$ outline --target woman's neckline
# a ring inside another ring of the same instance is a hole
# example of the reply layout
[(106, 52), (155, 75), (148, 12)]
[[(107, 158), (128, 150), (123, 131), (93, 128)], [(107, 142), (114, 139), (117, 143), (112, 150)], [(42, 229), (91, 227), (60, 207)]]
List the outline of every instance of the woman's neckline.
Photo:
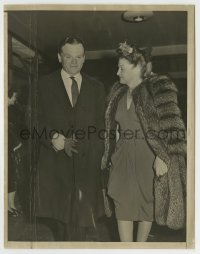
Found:
[[(126, 110), (129, 111), (132, 105), (133, 102), (132, 94), (131, 94), (132, 92), (129, 91), (129, 89), (127, 90), (127, 92), (126, 92)], [(128, 106), (128, 96), (130, 96), (131, 99), (129, 106)], [(130, 95), (129, 94), (130, 94)]]

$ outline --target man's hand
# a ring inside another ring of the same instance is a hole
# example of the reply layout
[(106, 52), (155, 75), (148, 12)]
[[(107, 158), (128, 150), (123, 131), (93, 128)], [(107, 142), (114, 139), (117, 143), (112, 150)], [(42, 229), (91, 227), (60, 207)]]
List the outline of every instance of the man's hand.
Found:
[(65, 152), (70, 158), (72, 156), (72, 152), (77, 153), (79, 152), (75, 149), (77, 141), (75, 138), (67, 138), (66, 137), (64, 146)]
[(52, 138), (52, 140), (53, 148), (57, 151), (63, 150), (65, 145), (65, 136), (61, 134), (57, 133), (55, 133)]
[(158, 177), (163, 175), (168, 172), (168, 168), (165, 162), (162, 160), (157, 156), (154, 162), (154, 167), (156, 174)]

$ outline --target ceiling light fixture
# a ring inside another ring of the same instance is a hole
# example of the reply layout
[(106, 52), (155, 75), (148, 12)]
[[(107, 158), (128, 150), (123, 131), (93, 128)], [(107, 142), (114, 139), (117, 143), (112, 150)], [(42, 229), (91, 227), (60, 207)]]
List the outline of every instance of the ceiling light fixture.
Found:
[(144, 17), (142, 16), (136, 16), (138, 17), (134, 17), (134, 22), (140, 22), (144, 21)]
[(132, 11), (128, 11), (123, 13), (122, 17), (124, 21), (133, 22), (137, 23), (142, 22), (147, 20), (153, 16), (153, 12), (151, 11), (136, 12)]

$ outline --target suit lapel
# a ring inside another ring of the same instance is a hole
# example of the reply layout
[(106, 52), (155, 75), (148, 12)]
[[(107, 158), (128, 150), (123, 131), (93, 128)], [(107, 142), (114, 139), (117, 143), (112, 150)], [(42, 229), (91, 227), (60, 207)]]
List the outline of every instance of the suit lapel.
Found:
[(58, 103), (60, 104), (63, 109), (68, 111), (71, 110), (72, 110), (72, 106), (67, 93), (62, 79), (60, 71), (58, 71), (56, 76), (55, 81), (54, 88), (55, 86), (55, 95), (57, 98)]
[(82, 81), (80, 93), (76, 104), (74, 108), (72, 106), (65, 88), (61, 75), (60, 70), (56, 72), (55, 78), (53, 82), (53, 90), (55, 97), (56, 100), (65, 113), (72, 113), (75, 111), (78, 119), (78, 117), (83, 114), (82, 113), (87, 111), (87, 107), (89, 111), (89, 105), (92, 104), (91, 102), (93, 98), (93, 90), (90, 82), (87, 77), (83, 74), (82, 77)]
[[(58, 100), (61, 105), (65, 108), (69, 108), (72, 110), (73, 108), (71, 104), (70, 100), (67, 93), (62, 79), (60, 71), (58, 71), (56, 75), (55, 84), (55, 96), (60, 100)], [(91, 89), (91, 85), (87, 78), (83, 73), (82, 77), (82, 81), (80, 93), (76, 104), (74, 108), (78, 108), (81, 104), (82, 107), (87, 102), (90, 97), (92, 91)]]
[(94, 98), (94, 88), (93, 84), (91, 84), (90, 80), (84, 75), (82, 75), (82, 81), (80, 93), (76, 106), (74, 108), (75, 115), (76, 121), (76, 125), (79, 126), (83, 126), (88, 125), (88, 121), (93, 113), (95, 105)]
[(84, 107), (85, 107), (87, 103), (89, 98), (91, 97), (91, 91), (92, 93), (91, 85), (88, 80), (83, 73), (82, 78), (82, 82), (79, 96), (77, 102), (75, 106), (75, 108)]

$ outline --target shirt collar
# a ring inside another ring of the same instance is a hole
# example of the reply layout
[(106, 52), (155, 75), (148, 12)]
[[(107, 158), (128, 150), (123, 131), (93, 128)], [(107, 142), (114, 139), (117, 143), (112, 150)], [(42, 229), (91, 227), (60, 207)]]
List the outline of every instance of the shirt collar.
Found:
[(71, 75), (68, 73), (63, 69), (61, 71), (61, 76), (65, 79), (63, 80), (68, 79), (73, 76), (74, 77), (76, 81), (80, 81), (82, 76), (80, 75), (82, 74), (78, 73), (75, 75)]

